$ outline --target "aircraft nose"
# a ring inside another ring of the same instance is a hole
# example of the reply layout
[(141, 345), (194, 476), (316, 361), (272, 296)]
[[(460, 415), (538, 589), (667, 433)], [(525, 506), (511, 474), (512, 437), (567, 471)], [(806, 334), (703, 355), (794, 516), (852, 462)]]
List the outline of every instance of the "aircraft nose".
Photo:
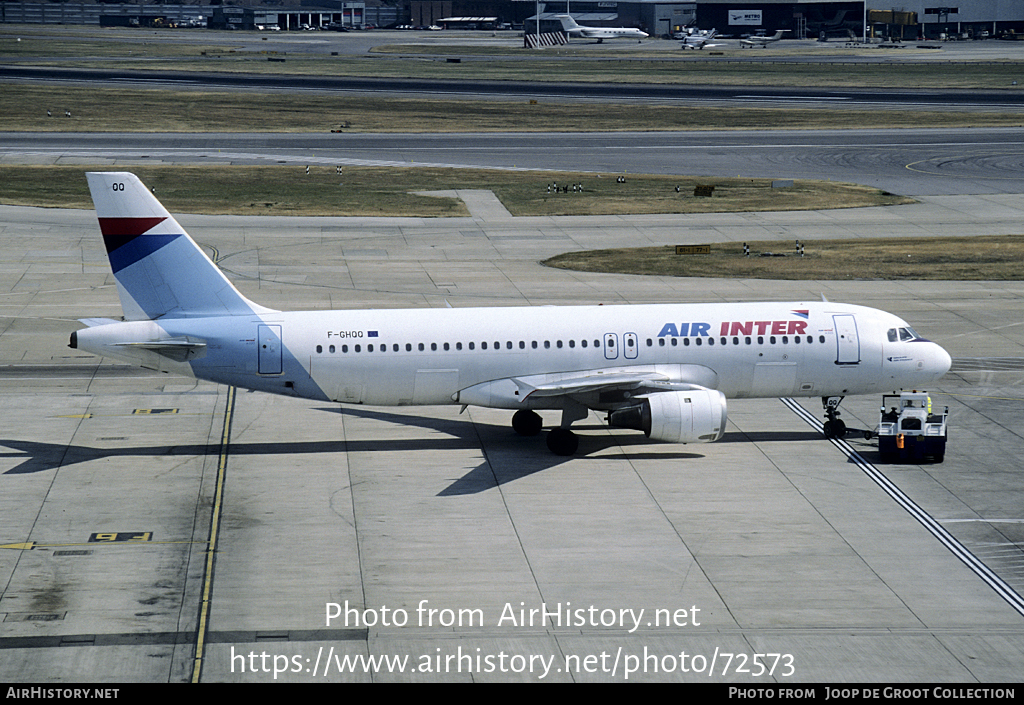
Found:
[(933, 379), (937, 380), (944, 376), (949, 370), (952, 362), (951, 357), (942, 347), (933, 343), (931, 353), (928, 357), (927, 368), (933, 374)]

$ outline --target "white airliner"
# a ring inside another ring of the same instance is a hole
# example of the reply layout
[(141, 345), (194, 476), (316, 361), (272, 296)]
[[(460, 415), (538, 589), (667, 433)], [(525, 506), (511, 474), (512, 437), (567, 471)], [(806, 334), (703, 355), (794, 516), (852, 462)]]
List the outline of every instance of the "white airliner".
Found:
[(568, 14), (555, 16), (561, 23), (565, 32), (570, 36), (577, 36), (585, 38), (596, 38), (600, 44), (604, 39), (613, 39), (624, 38), (641, 40), (648, 37), (647, 33), (635, 28), (621, 27), (607, 27), (581, 26)]
[(561, 412), (561, 420), (546, 439), (555, 454), (572, 455), (579, 442), (569, 426), (596, 411), (605, 414), (611, 426), (641, 430), (651, 439), (682, 443), (715, 441), (726, 431), (726, 397), (818, 396), (826, 404), (828, 434), (842, 437), (845, 428), (835, 408), (843, 396), (924, 387), (947, 372), (951, 357), (938, 345), (920, 338), (901, 318), (875, 309), (827, 302), (687, 304), (283, 312), (262, 307), (245, 298), (132, 173), (88, 173), (88, 181), (126, 320), (82, 319), (88, 327), (72, 333), (70, 347), (149, 368), (255, 390), (324, 401), (379, 405), (472, 405), (513, 410), (512, 427), (522, 435), (537, 435), (544, 425), (538, 411)]
[(766, 49), (768, 43), (772, 43), (781, 40), (783, 33), (791, 30), (777, 30), (775, 34), (771, 36), (754, 36), (740, 40), (740, 45), (745, 48), (758, 46)]

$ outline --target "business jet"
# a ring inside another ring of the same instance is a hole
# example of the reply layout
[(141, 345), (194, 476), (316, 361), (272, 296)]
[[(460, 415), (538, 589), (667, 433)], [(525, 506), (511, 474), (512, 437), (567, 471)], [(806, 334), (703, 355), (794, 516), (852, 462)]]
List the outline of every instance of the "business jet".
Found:
[(594, 411), (604, 414), (610, 426), (638, 430), (653, 440), (683, 443), (711, 442), (722, 438), (727, 420), (727, 399), (788, 396), (821, 397), (827, 414), (826, 434), (841, 437), (846, 430), (836, 408), (844, 395), (886, 392), (902, 388), (923, 388), (947, 372), (951, 358), (941, 347), (920, 337), (904, 320), (883, 311), (829, 302), (682, 304), (282, 312), (263, 307), (245, 298), (136, 176), (122, 171), (86, 174), (123, 311), (123, 321), (101, 318), (81, 319), (87, 327), (71, 333), (70, 347), (147, 368), (259, 391), (329, 402), (378, 405), (473, 405), (513, 411), (512, 427), (524, 437), (542, 432), (541, 411), (561, 413), (560, 421), (546, 437), (553, 454), (573, 455), (579, 440), (570, 427)]
[(702, 50), (706, 47), (715, 47), (721, 45), (710, 43), (718, 34), (715, 29), (702, 31), (695, 28), (688, 28), (678, 38), (682, 39), (681, 49), (687, 49)]
[(753, 36), (746, 39), (742, 39), (740, 42), (741, 47), (745, 48), (758, 46), (766, 49), (768, 43), (773, 43), (781, 40), (783, 33), (791, 30), (777, 30), (775, 34), (771, 36)]
[(605, 39), (611, 39), (624, 38), (641, 40), (648, 37), (647, 33), (635, 28), (621, 27), (605, 27), (581, 26), (568, 14), (555, 16), (560, 21), (566, 34), (570, 36), (577, 36), (585, 38), (596, 38), (600, 44)]

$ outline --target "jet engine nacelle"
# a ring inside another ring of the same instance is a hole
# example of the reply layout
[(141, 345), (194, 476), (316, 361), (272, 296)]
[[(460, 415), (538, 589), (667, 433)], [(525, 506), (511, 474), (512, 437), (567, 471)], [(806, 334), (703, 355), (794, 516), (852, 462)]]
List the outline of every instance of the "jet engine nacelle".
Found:
[(641, 430), (650, 438), (661, 441), (682, 443), (711, 442), (720, 439), (724, 432), (727, 418), (727, 405), (725, 396), (720, 391), (707, 389), (700, 390), (664, 392), (640, 398), (640, 404), (611, 412), (607, 420), (611, 426)]

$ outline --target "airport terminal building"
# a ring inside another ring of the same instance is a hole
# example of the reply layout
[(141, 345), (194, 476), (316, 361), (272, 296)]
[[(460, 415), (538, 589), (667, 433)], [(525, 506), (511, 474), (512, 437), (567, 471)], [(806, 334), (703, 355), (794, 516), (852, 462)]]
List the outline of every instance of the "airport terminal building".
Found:
[(698, 0), (692, 3), (667, 0), (594, 0), (570, 2), (537, 2), (533, 0), (405, 0), (396, 4), (385, 4), (377, 0), (279, 0), (232, 5), (212, 4), (210, 0), (187, 5), (133, 3), (39, 2), (0, 2), (0, 22), (43, 24), (98, 24), (129, 26), (201, 24), (210, 28), (256, 30), (276, 27), (286, 31), (329, 26), (356, 29), (372, 26), (443, 26), (448, 29), (474, 29), (521, 28), (540, 11), (543, 31), (560, 29), (551, 19), (569, 9), (578, 22), (589, 25), (639, 27), (653, 36), (667, 36), (684, 26), (694, 26), (736, 36), (787, 29), (794, 38), (841, 39), (861, 36), (866, 21), (873, 36), (898, 36), (908, 39), (950, 39), (1017, 38), (1024, 34), (1024, 4), (1016, 0), (965, 0), (957, 5), (937, 5), (931, 0), (913, 0), (896, 10), (879, 0), (826, 2), (819, 0)]
[[(761, 31), (770, 33), (780, 29), (790, 30), (790, 37), (834, 40), (862, 36), (866, 22), (871, 36), (898, 36), (908, 39), (978, 39), (994, 37), (1017, 38), (1024, 33), (1024, 4), (1015, 0), (969, 0), (958, 5), (939, 5), (929, 0), (916, 0), (902, 5), (894, 12), (891, 5), (875, 0), (863, 2), (823, 2), (819, 0), (699, 0), (690, 3), (670, 2), (663, 0), (621, 0), (617, 2), (571, 2), (570, 10), (580, 23), (596, 25), (639, 27), (654, 36), (662, 36), (678, 30), (680, 25), (695, 25), (702, 29), (716, 29), (724, 35), (741, 36)], [(535, 2), (531, 0), (511, 0), (511, 6), (528, 9), (516, 13), (516, 22), (534, 15)], [(565, 11), (564, 3), (541, 3), (542, 12), (551, 16)]]
[(794, 37), (840, 39), (851, 35), (861, 37), (865, 20), (875, 36), (901, 35), (905, 38), (952, 39), (977, 39), (1003, 36), (1015, 38), (1024, 33), (1024, 4), (1011, 0), (971, 0), (954, 5), (944, 5), (926, 0), (902, 3), (896, 12), (891, 5), (875, 0), (864, 2), (830, 2), (791, 0), (767, 0), (745, 3), (734, 0), (701, 0), (697, 4), (697, 23), (703, 29), (715, 28), (724, 34), (738, 35), (758, 30), (770, 32), (780, 29), (789, 29)]

